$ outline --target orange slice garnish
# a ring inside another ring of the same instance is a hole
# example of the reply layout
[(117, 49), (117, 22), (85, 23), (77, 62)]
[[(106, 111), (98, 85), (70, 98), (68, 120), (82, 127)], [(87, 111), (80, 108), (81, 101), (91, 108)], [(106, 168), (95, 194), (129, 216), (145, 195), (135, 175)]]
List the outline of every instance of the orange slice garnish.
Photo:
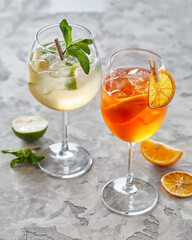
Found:
[(150, 162), (156, 165), (163, 166), (169, 166), (175, 163), (180, 159), (184, 152), (185, 151), (177, 149), (165, 144), (160, 142), (156, 142), (150, 139), (149, 139), (142, 142), (141, 143), (140, 147), (142, 155)]
[(119, 124), (127, 123), (134, 120), (140, 113), (148, 107), (148, 96), (147, 94), (143, 94), (141, 95), (137, 95), (132, 97), (126, 98), (119, 98), (117, 102), (111, 106), (105, 109), (105, 115), (106, 115), (108, 119), (114, 123)]
[(168, 104), (173, 98), (175, 93), (176, 87), (174, 79), (170, 73), (168, 71), (164, 70), (159, 70), (158, 72), (160, 81), (158, 82), (157, 78), (155, 73), (153, 72), (150, 77), (149, 96), (149, 107), (154, 108), (162, 107)]
[(177, 197), (184, 198), (192, 196), (192, 174), (185, 172), (179, 171), (175, 171), (165, 174), (161, 179), (161, 183), (164, 189), (170, 194)]

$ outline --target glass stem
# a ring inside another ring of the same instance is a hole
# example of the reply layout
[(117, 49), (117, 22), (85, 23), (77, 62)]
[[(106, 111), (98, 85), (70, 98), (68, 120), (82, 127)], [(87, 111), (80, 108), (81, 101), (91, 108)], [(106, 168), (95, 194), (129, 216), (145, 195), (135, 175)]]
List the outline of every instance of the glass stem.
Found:
[(126, 181), (126, 185), (125, 183), (124, 190), (125, 190), (132, 193), (137, 191), (133, 181), (133, 177), (132, 164), (134, 152), (135, 143), (128, 143), (128, 171)]
[(63, 111), (61, 112), (62, 116), (62, 143), (60, 153), (61, 154), (69, 150), (68, 147), (68, 141), (67, 126), (67, 111)]

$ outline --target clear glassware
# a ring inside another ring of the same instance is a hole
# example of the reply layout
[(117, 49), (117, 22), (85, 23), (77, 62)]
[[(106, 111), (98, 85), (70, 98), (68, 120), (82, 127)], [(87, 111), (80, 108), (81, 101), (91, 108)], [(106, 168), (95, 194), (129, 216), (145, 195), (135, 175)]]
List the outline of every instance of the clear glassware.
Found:
[(29, 55), (28, 63), (27, 78), (28, 86), (33, 96), (42, 104), (52, 109), (57, 110), (62, 112), (62, 141), (44, 148), (41, 154), (45, 155), (45, 160), (40, 163), (39, 166), (43, 171), (52, 176), (60, 178), (71, 178), (79, 176), (85, 173), (90, 167), (92, 163), (92, 159), (88, 151), (77, 144), (68, 142), (67, 129), (67, 111), (73, 110), (83, 106), (92, 100), (99, 90), (101, 83), (101, 66), (95, 43), (89, 30), (82, 26), (74, 24), (69, 24), (72, 28), (72, 39), (75, 40), (84, 38), (93, 40), (93, 44), (89, 45), (91, 52), (89, 56), (90, 64), (90, 71), (88, 75), (84, 73), (76, 58), (70, 56), (61, 61), (55, 46), (54, 39), (58, 38), (62, 47), (64, 47), (64, 41), (63, 36), (58, 24), (52, 24), (44, 27), (38, 31), (33, 42), (32, 48)]
[(128, 171), (127, 176), (115, 179), (108, 182), (104, 187), (102, 191), (102, 200), (106, 207), (115, 212), (124, 215), (138, 215), (146, 212), (152, 209), (157, 202), (158, 196), (154, 187), (150, 184), (142, 180), (133, 177), (132, 164), (135, 143), (145, 140), (154, 134), (162, 124), (167, 112), (167, 106), (159, 108), (153, 109), (148, 106), (148, 93), (150, 70), (149, 63), (149, 59), (155, 60), (157, 64), (158, 69), (164, 69), (164, 65), (160, 56), (153, 52), (148, 50), (134, 48), (136, 49), (125, 49), (115, 53), (111, 58), (101, 87), (100, 102), (101, 110), (105, 123), (112, 132), (115, 135), (122, 140), (128, 142)]

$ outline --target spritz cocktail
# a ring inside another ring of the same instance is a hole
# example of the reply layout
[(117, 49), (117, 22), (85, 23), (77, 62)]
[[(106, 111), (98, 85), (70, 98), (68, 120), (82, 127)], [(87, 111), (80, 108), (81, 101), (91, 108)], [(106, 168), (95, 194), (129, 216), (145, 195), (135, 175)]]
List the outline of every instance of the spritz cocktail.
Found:
[(153, 135), (160, 127), (166, 115), (167, 109), (167, 105), (162, 107), (154, 108), (149, 107), (149, 81), (151, 73), (149, 63), (149, 59), (152, 59), (156, 62), (158, 69), (164, 69), (164, 65), (159, 55), (144, 49), (126, 49), (116, 53), (112, 56), (102, 84), (100, 100), (101, 111), (105, 122), (114, 135), (128, 143), (129, 150), (128, 159), (128, 172), (127, 177), (122, 177), (108, 182), (104, 187), (102, 191), (102, 199), (104, 203), (110, 210), (125, 215), (136, 215), (144, 213), (152, 209), (156, 204), (158, 196), (156, 191), (152, 185), (140, 179), (133, 178), (132, 163), (134, 148), (135, 143), (146, 139)]

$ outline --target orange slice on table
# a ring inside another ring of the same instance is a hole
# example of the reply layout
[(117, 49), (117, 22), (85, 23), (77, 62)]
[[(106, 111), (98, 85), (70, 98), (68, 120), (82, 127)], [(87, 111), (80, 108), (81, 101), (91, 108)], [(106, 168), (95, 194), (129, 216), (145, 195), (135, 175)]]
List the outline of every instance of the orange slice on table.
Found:
[(192, 174), (185, 172), (179, 171), (175, 171), (165, 174), (161, 179), (161, 183), (164, 189), (170, 194), (177, 197), (183, 198), (192, 196)]
[(160, 142), (156, 142), (152, 140), (149, 139), (142, 142), (141, 143), (140, 147), (142, 155), (150, 162), (156, 165), (163, 166), (169, 166), (175, 163), (180, 159), (184, 152), (185, 151), (177, 149), (165, 144)]
[(176, 87), (174, 79), (170, 73), (168, 71), (164, 70), (159, 70), (158, 72), (160, 81), (158, 82), (157, 78), (155, 73), (153, 72), (150, 77), (149, 96), (149, 107), (154, 108), (162, 107), (168, 104), (173, 98), (175, 93)]

